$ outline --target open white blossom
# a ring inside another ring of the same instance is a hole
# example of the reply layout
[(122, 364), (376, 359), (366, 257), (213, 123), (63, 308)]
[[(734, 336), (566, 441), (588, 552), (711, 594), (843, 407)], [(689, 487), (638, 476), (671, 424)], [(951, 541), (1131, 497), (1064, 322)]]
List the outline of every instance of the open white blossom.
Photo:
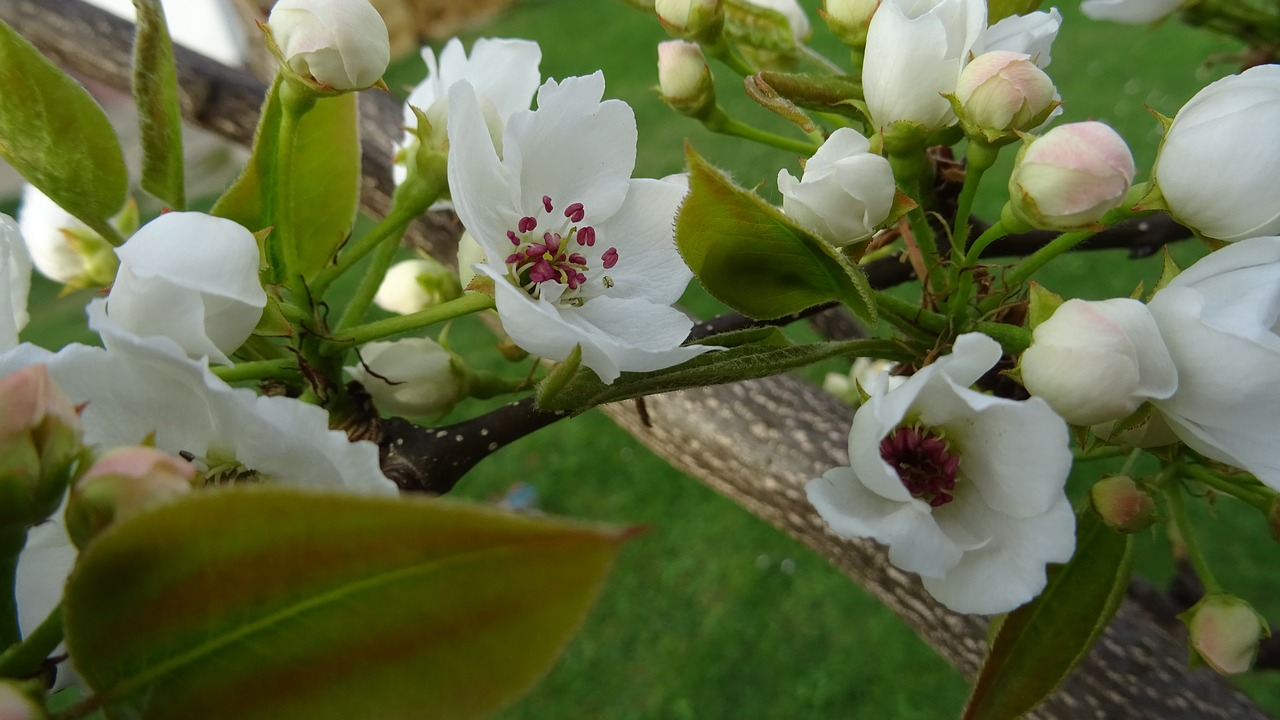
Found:
[(637, 132), (632, 108), (618, 100), (603, 101), (604, 77), (597, 74), (544, 83), (538, 93), (538, 110), (515, 113), (506, 125), (501, 159), (485, 131), (482, 107), (470, 83), (458, 82), (450, 90), (448, 175), (456, 210), (464, 225), (486, 251), (486, 261), (475, 268), (494, 281), (496, 306), (506, 332), (523, 350), (554, 360), (562, 360), (580, 345), (583, 363), (608, 384), (623, 371), (651, 371), (675, 365), (710, 349), (704, 346), (682, 347), (693, 321), (672, 307), (692, 276), (673, 244), (673, 217), (687, 187), (677, 182), (630, 178), (635, 163)]
[(984, 335), (973, 333), (957, 337), (953, 353), (927, 366), (893, 390), (887, 390), (887, 376), (869, 388), (871, 397), (855, 414), (849, 441), (850, 467), (836, 467), (806, 485), (807, 497), (834, 532), (846, 537), (870, 537), (889, 546), (889, 559), (896, 567), (921, 575), (926, 589), (941, 602), (957, 612), (991, 614), (1009, 611), (1035, 597), (1046, 585), (1045, 563), (1068, 561), (1075, 546), (1074, 515), (1063, 489), (1071, 464), (1067, 426), (1044, 402), (1036, 398), (1019, 402), (983, 394), (968, 388), (1000, 360), (1000, 345)]
[(1269, 486), (1280, 491), (1280, 449), (1274, 434), (1280, 423), (1280, 237), (1261, 237), (1238, 241), (1208, 255), (1179, 274), (1147, 304), (1176, 367), (1179, 380), (1177, 391), (1169, 398), (1153, 402), (1176, 435), (1191, 448), (1211, 458), (1248, 470)]
[(397, 185), (404, 181), (407, 171), (400, 155), (416, 141), (417, 117), (410, 107), (415, 107), (427, 114), (439, 133), (445, 132), (449, 87), (461, 80), (471, 84), (486, 111), (485, 117), (496, 144), (501, 141), (502, 127), (510, 116), (519, 111), (528, 109), (540, 82), (541, 49), (537, 43), (529, 40), (479, 38), (474, 44), (469, 58), (459, 38), (452, 38), (446, 43), (439, 56), (439, 62), (429, 47), (422, 48), (422, 55), (427, 67), (427, 77), (413, 89), (406, 100), (404, 112), (405, 136), (395, 149), (397, 160), (392, 167), (393, 177)]
[(266, 303), (266, 294), (259, 280), (259, 249), (253, 234), (233, 221), (195, 212), (167, 213), (146, 224), (116, 251), (122, 263), (108, 299), (112, 321), (133, 334), (168, 336), (193, 357), (206, 356), (217, 363), (230, 364), (229, 354), (243, 344), (259, 321)]

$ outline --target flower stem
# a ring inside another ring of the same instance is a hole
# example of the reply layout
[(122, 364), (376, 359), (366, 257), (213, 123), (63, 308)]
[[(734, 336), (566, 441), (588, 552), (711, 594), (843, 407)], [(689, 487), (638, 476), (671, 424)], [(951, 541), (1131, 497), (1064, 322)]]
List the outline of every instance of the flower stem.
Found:
[(1144, 451), (1142, 448), (1134, 448), (1127, 456), (1119, 472), (1120, 475), (1130, 475), (1133, 469), (1141, 458)]
[(1197, 575), (1204, 586), (1206, 594), (1221, 593), (1223, 589), (1212, 572), (1204, 555), (1194, 528), (1189, 517), (1183, 495), (1183, 488), (1177, 483), (1167, 483), (1163, 489), (1171, 516), (1180, 535), (1189, 560)]
[[(1095, 234), (1094, 230), (1063, 233), (1016, 265), (1004, 275), (1003, 285), (1010, 288), (1020, 288), (1033, 274), (1058, 256), (1072, 249), (1080, 243)], [(1004, 302), (1003, 296), (996, 295), (988, 298), (981, 304), (981, 309), (984, 314), (990, 312)], [(976, 242), (973, 250), (981, 250)], [(992, 229), (1001, 225), (997, 223)]]
[[(337, 261), (322, 270), (311, 283), (311, 291), (314, 297), (323, 297), (327, 290), (336, 279), (347, 272), (359, 261), (390, 238), (394, 237), (398, 240), (403, 234), (416, 215), (404, 211), (394, 210), (338, 257)], [(382, 275), (377, 275), (380, 283)]]
[(1114, 447), (1104, 447), (1085, 453), (1073, 447), (1072, 451), (1074, 462), (1087, 462), (1112, 459), (1126, 455), (1124, 448)]
[(759, 129), (731, 117), (718, 105), (708, 118), (703, 121), (704, 126), (710, 131), (726, 135), (738, 137), (806, 156), (812, 156), (821, 146), (813, 142), (789, 138)]
[(54, 650), (64, 637), (62, 605), (60, 601), (35, 630), (18, 644), (11, 646), (0, 655), (0, 677), (28, 677), (38, 672), (43, 662)]
[(727, 66), (733, 71), (744, 78), (754, 74), (755, 70), (740, 56), (733, 50), (722, 34), (712, 43), (702, 44), (702, 49), (709, 55), (715, 58)]
[(0, 532), (0, 583), (4, 583), (0, 590), (0, 647), (8, 648), (21, 640), (16, 594), (16, 577), (18, 561), (27, 539), (27, 531), (25, 527), (15, 528), (9, 527)]
[(251, 380), (255, 380), (276, 375), (282, 370), (297, 369), (298, 361), (294, 358), (281, 358), (240, 363), (233, 366), (212, 368), (212, 372), (222, 380), (228, 383)]
[(293, 224), (294, 171), (298, 125), (304, 115), (315, 106), (315, 97), (300, 90), (290, 80), (282, 80), (277, 83), (281, 108), (281, 117), (276, 156), (276, 181), (273, 195), (272, 208), (273, 231), (268, 243), (279, 249), (275, 257), (269, 256), (269, 260), (283, 263), (283, 268), (274, 268), (275, 277), (295, 292), (295, 296), (302, 297), (301, 277), (294, 275), (299, 272), (300, 262)]
[(964, 261), (965, 266), (972, 266), (979, 262), (983, 251), (995, 241), (1008, 234), (1002, 222), (998, 221), (992, 225), (977, 238), (969, 249), (965, 256)]
[(909, 320), (913, 326), (921, 328), (935, 335), (944, 332), (948, 326), (948, 318), (941, 314), (926, 310), (915, 304), (878, 290), (875, 294), (875, 300), (877, 307), (898, 317)]
[(337, 355), (349, 348), (385, 337), (415, 330), (476, 312), (494, 308), (494, 299), (484, 293), (468, 292), (461, 297), (411, 314), (389, 318), (349, 328), (337, 333), (333, 339), (324, 343), (320, 355), (329, 356)]
[(1268, 496), (1225, 479), (1203, 467), (1198, 465), (1184, 465), (1181, 469), (1190, 477), (1205, 486), (1222, 493), (1236, 498), (1265, 513), (1269, 511), (1276, 494), (1273, 490)]

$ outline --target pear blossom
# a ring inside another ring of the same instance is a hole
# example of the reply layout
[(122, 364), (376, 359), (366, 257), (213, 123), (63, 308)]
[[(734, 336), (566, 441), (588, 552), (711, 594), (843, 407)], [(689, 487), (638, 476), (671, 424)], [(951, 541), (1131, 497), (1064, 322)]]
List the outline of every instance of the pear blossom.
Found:
[(955, 92), (956, 99), (963, 108), (964, 119), (978, 128), (1000, 131), (1018, 130), (1027, 131), (1044, 120), (1051, 109), (1056, 93), (1052, 80), (1026, 54), (1007, 51), (989, 51), (976, 57), (966, 65), (958, 80)]
[(884, 0), (871, 19), (868, 31), (862, 78), (866, 102), (875, 128), (882, 130), (895, 122), (907, 122), (919, 127), (925, 134), (953, 125), (957, 120), (944, 94), (954, 92), (959, 73), (987, 26), (986, 0)]
[(956, 338), (953, 352), (919, 371), (894, 390), (887, 390), (887, 377), (869, 387), (870, 398), (855, 414), (849, 438), (850, 467), (836, 467), (806, 485), (807, 497), (836, 535), (871, 538), (888, 545), (891, 564), (922, 577), (926, 591), (957, 612), (990, 614), (1008, 611), (1034, 598), (1046, 586), (1045, 564), (1069, 560), (1075, 545), (1074, 514), (1063, 490), (1071, 464), (1067, 426), (1043, 400), (1012, 401), (968, 389), (1002, 357), (997, 342), (973, 332)]
[(1167, 130), (1156, 161), (1154, 177), (1170, 213), (1182, 223), (1213, 239), (1232, 241), (1280, 233), (1280, 187), (1274, 182), (1273, 173), (1280, 156), (1274, 144), (1258, 140), (1269, 136), (1280, 123), (1280, 65), (1260, 65), (1207, 85), (1181, 108)]
[(865, 43), (870, 21), (881, 3), (881, 0), (824, 0), (821, 14), (832, 31), (841, 41), (854, 46), (859, 46)]
[(833, 132), (806, 164), (801, 179), (797, 179), (784, 169), (779, 171), (777, 183), (783, 198), (783, 212), (798, 222), (812, 229), (833, 245), (840, 247), (869, 238), (889, 216), (895, 193), (895, 184), (890, 164), (884, 157), (870, 152), (869, 141), (852, 128), (840, 128)]
[(468, 394), (469, 379), (466, 367), (448, 350), (430, 338), (404, 338), (390, 342), (370, 342), (361, 347), (358, 365), (346, 369), (353, 378), (362, 384), (380, 410), (393, 414), (411, 417), (439, 416), (449, 411)]
[(270, 31), (282, 54), (281, 60), (295, 73), (331, 90), (344, 91), (368, 88), (380, 80), (390, 61), (390, 43), (386, 25), (378, 11), (366, 0), (280, 0), (273, 7), (268, 20)]
[(1011, 15), (1000, 20), (983, 32), (974, 48), (974, 55), (999, 51), (1022, 53), (1029, 56), (1037, 67), (1044, 69), (1051, 63), (1051, 48), (1062, 23), (1062, 16), (1055, 7), (1046, 12), (1041, 11), (1020, 15)]
[(1152, 316), (1143, 303), (1128, 297), (1092, 302), (1076, 299), (1068, 300), (1033, 331), (1033, 342), (1021, 359), (1022, 382), (1032, 395), (1042, 398), (1070, 424), (1091, 425), (1120, 419), (1136, 411), (1144, 401), (1170, 398), (1178, 388), (1178, 373)]
[(677, 112), (692, 117), (704, 117), (715, 109), (715, 89), (710, 69), (700, 47), (696, 44), (680, 40), (669, 40), (658, 44), (658, 66), (659, 88), (663, 102)]
[(1147, 304), (1178, 371), (1179, 385), (1172, 397), (1152, 402), (1180, 440), (1207, 457), (1248, 470), (1272, 488), (1280, 490), (1280, 446), (1276, 444), (1275, 430), (1280, 424), (1280, 236), (1245, 239), (1209, 254), (1178, 275)]
[(29, 253), (36, 269), (47, 278), (74, 288), (110, 284), (115, 275), (118, 261), (110, 244), (36, 188), (29, 184), (24, 186), (17, 218)]
[(623, 371), (651, 371), (678, 364), (710, 349), (703, 346), (682, 347), (693, 322), (673, 306), (692, 276), (673, 244), (673, 218), (686, 189), (682, 183), (630, 178), (635, 161), (637, 132), (632, 108), (618, 100), (603, 101), (604, 77), (597, 74), (544, 83), (538, 93), (538, 110), (517, 112), (506, 125), (501, 159), (484, 129), (482, 107), (471, 84), (463, 80), (450, 89), (448, 176), (456, 209), (464, 225), (485, 250), (486, 258), (475, 270), (494, 281), (495, 303), (505, 331), (522, 350), (560, 361), (581, 346), (583, 364), (609, 384)]
[(108, 298), (112, 322), (138, 335), (162, 335), (174, 339), (190, 356), (207, 356), (215, 362), (230, 364), (228, 353), (234, 352), (249, 336), (261, 317), (267, 298), (259, 279), (259, 249), (253, 234), (233, 221), (195, 212), (164, 214), (144, 226), (116, 251), (122, 264)]
[(794, 40), (799, 44), (807, 39), (811, 32), (811, 26), (806, 12), (796, 0), (746, 0), (749, 4), (775, 11), (779, 13), (786, 19)]
[(18, 224), (10, 216), (0, 214), (0, 282), (4, 283), (0, 290), (0, 353), (17, 345), (19, 331), (25, 327), (29, 318), (27, 308), (32, 262), (27, 250)]
[(1176, 12), (1181, 6), (1187, 4), (1188, 0), (1085, 0), (1081, 5), (1081, 13), (1094, 20), (1108, 20), (1132, 25), (1153, 23)]
[(373, 299), (374, 303), (383, 309), (400, 314), (410, 314), (456, 298), (462, 293), (457, 275), (451, 270), (432, 258), (415, 258), (397, 263), (389, 268)]
[(429, 47), (422, 48), (422, 57), (427, 67), (427, 77), (412, 90), (405, 103), (404, 120), (406, 131), (402, 141), (395, 148), (397, 161), (392, 165), (393, 178), (398, 185), (406, 179), (407, 171), (401, 158), (417, 140), (417, 117), (411, 108), (417, 107), (430, 118), (435, 132), (443, 134), (446, 126), (448, 90), (454, 83), (465, 80), (473, 86), (485, 111), (485, 120), (496, 145), (500, 148), (503, 124), (517, 111), (528, 109), (540, 82), (541, 49), (536, 42), (516, 39), (478, 39), (473, 46), (469, 58), (459, 38), (452, 38), (446, 43), (439, 56), (439, 62)]
[(1119, 206), (1126, 196), (1136, 172), (1132, 155), (1122, 137), (1104, 123), (1089, 121), (1058, 126), (1031, 141), (1020, 150), (1009, 180), (1010, 201), (1006, 207), (1020, 221), (1037, 229), (1076, 230), (1090, 227), (1109, 211)]

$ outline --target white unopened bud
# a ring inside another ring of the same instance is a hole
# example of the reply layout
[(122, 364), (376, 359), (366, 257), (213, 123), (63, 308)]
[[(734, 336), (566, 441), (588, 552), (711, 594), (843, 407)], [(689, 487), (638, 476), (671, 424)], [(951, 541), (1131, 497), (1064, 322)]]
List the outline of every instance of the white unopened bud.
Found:
[(698, 40), (710, 40), (719, 35), (723, 27), (724, 15), (722, 0), (656, 0), (654, 7), (660, 21), (670, 34), (676, 37)]
[(1178, 374), (1153, 318), (1145, 305), (1136, 300), (1121, 298), (1095, 302), (1072, 299), (1060, 306), (1051, 317), (1034, 329), (1032, 346), (1021, 357), (1022, 382), (1031, 394), (1042, 398), (1070, 424), (1092, 425), (1122, 418), (1134, 412), (1146, 400), (1169, 398), (1178, 388)]
[(1119, 206), (1126, 196), (1136, 171), (1132, 156), (1123, 139), (1110, 127), (1100, 122), (1090, 121), (1062, 125), (1033, 140), (1020, 151), (1009, 182), (1010, 200), (1004, 211), (1012, 214), (1011, 221), (1019, 221), (1035, 228), (1061, 230), (1089, 229), (1107, 212)]
[(43, 275), (72, 289), (110, 284), (114, 278), (118, 262), (110, 244), (32, 185), (26, 185), (22, 193), (22, 203), (18, 212), (17, 219), (35, 267)]
[(1003, 131), (1032, 129), (1042, 123), (1052, 110), (1055, 93), (1053, 82), (1034, 62), (1028, 54), (1004, 51), (982, 53), (966, 65), (958, 80), (955, 94), (964, 112), (963, 120), (982, 129)]
[(387, 27), (377, 11), (367, 0), (280, 0), (273, 8), (268, 21), (271, 34), (282, 55), (281, 59), (292, 71), (305, 80), (310, 79), (326, 90), (344, 91), (368, 88), (380, 80), (390, 62), (390, 47)]
[(658, 47), (658, 70), (660, 91), (664, 102), (678, 113), (694, 117), (703, 117), (715, 108), (715, 91), (710, 69), (698, 45), (680, 40), (671, 40), (660, 43)]
[(413, 417), (439, 416), (447, 412), (468, 395), (469, 383), (467, 369), (451, 352), (432, 340), (425, 338), (406, 338), (390, 342), (370, 342), (360, 349), (361, 365), (346, 368), (352, 377), (363, 385), (379, 409), (392, 414)]
[(389, 269), (374, 298), (375, 304), (388, 311), (407, 315), (456, 298), (462, 293), (458, 277), (450, 270), (435, 260), (419, 258), (399, 262)]
[(845, 43), (858, 47), (865, 45), (867, 32), (871, 19), (880, 5), (880, 0), (824, 0), (822, 15), (833, 33)]

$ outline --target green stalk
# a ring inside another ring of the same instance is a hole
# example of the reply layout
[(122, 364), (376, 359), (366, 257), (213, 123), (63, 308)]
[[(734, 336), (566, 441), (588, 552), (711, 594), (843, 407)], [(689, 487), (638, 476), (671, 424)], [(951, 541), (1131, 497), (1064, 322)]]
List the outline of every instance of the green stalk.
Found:
[[(1003, 283), (1006, 287), (1015, 288), (1021, 287), (1033, 274), (1058, 256), (1070, 250), (1097, 232), (1093, 230), (1063, 233), (1046, 245), (1016, 265), (1004, 275)], [(1004, 301), (1004, 297), (992, 296), (982, 303), (981, 309), (984, 314), (992, 311)], [(974, 249), (978, 249), (977, 242)]]
[(279, 83), (279, 97), (281, 104), (281, 122), (278, 140), (276, 163), (276, 186), (272, 195), (272, 217), (274, 225), (268, 243), (281, 250), (268, 260), (284, 264), (277, 271), (275, 277), (280, 280), (298, 297), (303, 297), (303, 278), (294, 274), (299, 272), (300, 261), (298, 253), (297, 239), (294, 235), (292, 205), (294, 193), (294, 161), (296, 150), (298, 125), (303, 116), (315, 106), (316, 98), (286, 79)]
[(1272, 492), (1269, 498), (1253, 490), (1239, 485), (1223, 478), (1201, 466), (1195, 465), (1186, 465), (1181, 468), (1189, 477), (1206, 486), (1219, 492), (1236, 498), (1250, 505), (1264, 513), (1268, 513), (1276, 494)]
[[(335, 263), (324, 268), (311, 283), (311, 290), (314, 297), (322, 297), (336, 279), (350, 270), (355, 264), (390, 238), (395, 237), (397, 243), (390, 243), (394, 249), (410, 223), (419, 213), (411, 213), (404, 209), (393, 209), (391, 213), (380, 221), (366, 234), (344, 251), (340, 255)], [(381, 282), (381, 273), (377, 278)]]
[(1190, 563), (1204, 586), (1206, 595), (1221, 593), (1223, 589), (1210, 568), (1188, 514), (1181, 487), (1178, 483), (1169, 483), (1163, 488), (1170, 514), (1181, 536)]
[(6, 585), (0, 589), (0, 647), (7, 648), (21, 641), (16, 594), (16, 576), (19, 557), (26, 543), (28, 530), (24, 527), (16, 528), (9, 527), (0, 532), (0, 581)]
[(968, 242), (969, 224), (975, 199), (983, 176), (998, 157), (999, 149), (972, 137), (968, 144), (966, 175), (958, 199), (957, 211), (952, 230), (951, 247), (952, 266), (950, 270), (948, 286), (953, 289), (949, 305), (950, 315), (959, 323), (973, 291), (973, 280), (966, 248)]
[(732, 49), (721, 34), (714, 42), (700, 45), (705, 53), (718, 60), (727, 66), (738, 75), (745, 77), (755, 74), (756, 70)]
[(296, 358), (285, 358), (253, 361), (240, 363), (233, 366), (212, 368), (214, 374), (227, 383), (260, 379), (273, 376), (284, 370), (297, 369), (298, 363)]
[(423, 328), (472, 313), (494, 308), (494, 299), (484, 293), (468, 292), (461, 297), (411, 314), (389, 318), (349, 328), (337, 333), (333, 339), (324, 343), (320, 349), (321, 356), (338, 355), (353, 346), (361, 345), (370, 341)]
[(18, 644), (11, 646), (0, 655), (0, 677), (15, 678), (32, 676), (39, 671), (45, 659), (49, 657), (64, 637), (62, 605), (60, 601), (35, 630)]
[(708, 130), (721, 134), (738, 137), (809, 157), (813, 155), (821, 145), (817, 143), (789, 138), (759, 129), (730, 117), (718, 104), (712, 114), (702, 122)]

